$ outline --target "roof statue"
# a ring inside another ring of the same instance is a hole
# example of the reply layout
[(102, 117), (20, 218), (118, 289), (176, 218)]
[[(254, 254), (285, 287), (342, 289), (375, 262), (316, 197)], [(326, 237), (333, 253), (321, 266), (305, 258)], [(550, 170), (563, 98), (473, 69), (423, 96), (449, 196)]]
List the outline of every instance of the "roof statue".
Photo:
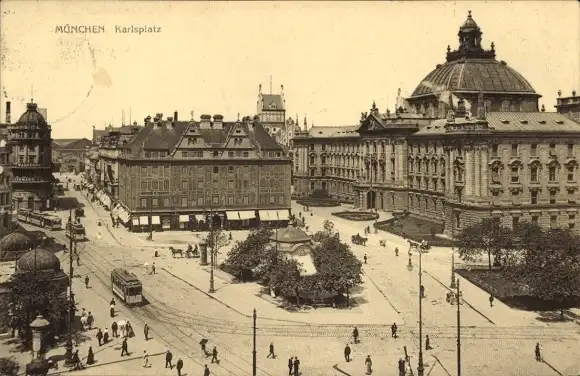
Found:
[(484, 120), (486, 117), (486, 111), (485, 107), (484, 96), (482, 91), (480, 91), (478, 95), (478, 101), (477, 118), (480, 120)]

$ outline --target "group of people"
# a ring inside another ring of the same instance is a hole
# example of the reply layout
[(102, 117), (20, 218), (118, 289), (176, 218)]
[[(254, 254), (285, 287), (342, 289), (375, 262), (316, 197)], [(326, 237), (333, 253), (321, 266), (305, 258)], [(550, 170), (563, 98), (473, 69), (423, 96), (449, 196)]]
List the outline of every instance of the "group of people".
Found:
[[(366, 374), (369, 375), (372, 373), (372, 361), (370, 355), (367, 355), (365, 362)], [(353, 339), (353, 344), (357, 344), (360, 343), (358, 327), (354, 327), (352, 335)], [(352, 351), (348, 343), (347, 343), (344, 350), (344, 354), (346, 362), (350, 362), (350, 355)]]

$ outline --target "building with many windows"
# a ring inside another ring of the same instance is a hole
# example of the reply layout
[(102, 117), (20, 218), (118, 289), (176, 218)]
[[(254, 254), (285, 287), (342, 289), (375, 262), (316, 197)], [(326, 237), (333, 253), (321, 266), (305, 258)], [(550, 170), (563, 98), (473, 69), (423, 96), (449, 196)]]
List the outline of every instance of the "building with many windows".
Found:
[[(510, 227), (521, 220), (535, 222), (545, 227), (562, 227), (578, 229), (580, 212), (579, 193), (580, 124), (569, 117), (558, 113), (546, 113), (543, 107), (538, 111), (538, 96), (524, 78), (504, 63), (495, 61), (495, 47), (488, 51), (481, 49), (481, 31), (470, 14), (459, 30), (460, 48), (452, 52), (448, 47), (447, 63), (439, 67), (421, 82), (411, 98), (399, 101), (395, 111), (381, 114), (374, 103), (369, 113), (362, 113), (359, 124), (342, 127), (313, 127), (307, 132), (296, 132), (294, 139), (294, 182), (296, 196), (305, 196), (315, 189), (325, 189), (335, 198), (352, 203), (361, 208), (372, 208), (397, 212), (407, 210), (414, 215), (444, 223), (447, 235), (454, 235), (462, 228), (484, 218), (493, 218)], [(429, 94), (422, 91), (426, 85), (436, 89)]]
[(281, 84), (280, 94), (268, 94), (262, 93), (262, 85), (260, 84), (258, 89), (257, 114), (266, 132), (277, 142), (287, 147), (289, 146), (289, 142), (293, 134), (290, 130), (286, 121), (286, 101), (284, 95), (284, 88)]
[(118, 181), (120, 206), (116, 210), (122, 220), (129, 221), (133, 229), (146, 231), (152, 228), (202, 228), (211, 219), (214, 225), (235, 228), (247, 227), (259, 223), (276, 223), (288, 221), (290, 213), (290, 160), (287, 150), (277, 143), (267, 132), (257, 116), (231, 122), (224, 122), (222, 115), (202, 115), (200, 121), (177, 121), (171, 117), (164, 119), (160, 113), (153, 119), (147, 118), (143, 129), (129, 142), (120, 146)]

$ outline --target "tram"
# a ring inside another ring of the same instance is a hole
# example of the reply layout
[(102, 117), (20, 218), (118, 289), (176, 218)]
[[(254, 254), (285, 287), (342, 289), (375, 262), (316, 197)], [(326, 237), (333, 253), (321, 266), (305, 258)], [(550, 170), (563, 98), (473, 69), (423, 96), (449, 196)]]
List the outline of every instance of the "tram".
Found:
[(136, 276), (136, 275), (122, 268), (116, 268), (111, 273), (111, 284), (113, 293), (129, 306), (138, 305), (142, 304), (142, 285)]
[(40, 227), (46, 228), (52, 230), (58, 230), (62, 229), (62, 222), (61, 218), (44, 213), (35, 212), (30, 209), (20, 208), (17, 213), (18, 220), (21, 222), (31, 224)]
[(76, 241), (81, 241), (85, 240), (86, 236), (86, 234), (84, 226), (79, 222), (73, 223), (71, 226), (71, 222), (67, 222), (66, 231), (66, 235), (68, 238), (72, 238)]

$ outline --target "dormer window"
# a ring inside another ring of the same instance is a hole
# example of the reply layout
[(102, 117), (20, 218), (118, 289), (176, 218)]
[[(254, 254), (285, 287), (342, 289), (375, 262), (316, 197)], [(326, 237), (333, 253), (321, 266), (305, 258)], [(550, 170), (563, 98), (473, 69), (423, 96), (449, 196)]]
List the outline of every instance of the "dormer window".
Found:
[(272, 102), (269, 106), (270, 109), (275, 109), (277, 108), (276, 104)]
[(213, 151), (213, 157), (218, 157), (219, 156), (219, 152), (217, 151)]

